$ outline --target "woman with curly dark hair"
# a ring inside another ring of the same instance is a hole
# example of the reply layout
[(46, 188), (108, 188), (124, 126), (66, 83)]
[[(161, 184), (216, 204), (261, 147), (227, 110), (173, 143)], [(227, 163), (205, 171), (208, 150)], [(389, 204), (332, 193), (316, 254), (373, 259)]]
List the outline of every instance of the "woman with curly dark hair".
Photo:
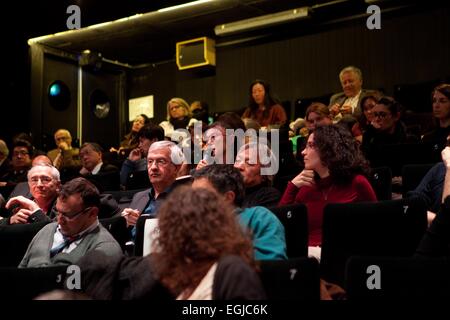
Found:
[(250, 86), (249, 95), (250, 93), (249, 105), (242, 116), (243, 119), (249, 118), (257, 121), (261, 127), (266, 127), (270, 125), (279, 127), (285, 124), (287, 120), (286, 111), (272, 95), (270, 91), (270, 85), (262, 80), (255, 80)]
[(281, 200), (279, 206), (295, 203), (303, 203), (307, 206), (308, 214), (310, 255), (320, 258), (323, 208), (329, 203), (343, 203), (365, 201), (376, 201), (376, 195), (365, 175), (370, 167), (359, 149), (359, 145), (347, 129), (337, 125), (317, 127), (309, 137), (306, 147), (302, 153), (304, 158), (305, 168), (302, 172), (289, 182)]
[(154, 243), (154, 264), (157, 276), (164, 285), (179, 299), (219, 300), (240, 299), (265, 299), (265, 294), (259, 279), (255, 272), (256, 265), (253, 256), (253, 249), (250, 237), (244, 234), (238, 223), (233, 209), (220, 200), (218, 195), (205, 189), (195, 189), (185, 186), (181, 186), (171, 193), (159, 210), (158, 217), (159, 234), (157, 239)]

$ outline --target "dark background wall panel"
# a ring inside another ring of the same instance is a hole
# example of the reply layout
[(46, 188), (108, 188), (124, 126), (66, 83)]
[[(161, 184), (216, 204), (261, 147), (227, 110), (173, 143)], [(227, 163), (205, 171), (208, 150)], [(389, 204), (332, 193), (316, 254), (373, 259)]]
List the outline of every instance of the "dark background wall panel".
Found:
[[(120, 140), (119, 111), (120, 105), (120, 92), (121, 88), (120, 79), (120, 74), (107, 72), (102, 70), (96, 72), (85, 70), (83, 72), (83, 109), (82, 116), (83, 120), (82, 131), (82, 142), (96, 142), (106, 148), (113, 146), (117, 147)], [(101, 90), (107, 95), (110, 101), (110, 113), (104, 118), (100, 118), (96, 117), (90, 104), (90, 98), (94, 90)]]
[[(42, 88), (43, 92), (42, 97), (42, 140), (44, 149), (54, 147), (53, 133), (60, 128), (67, 128), (75, 139), (77, 132), (77, 65), (71, 61), (50, 55), (44, 55), (44, 63), (43, 84)], [(48, 95), (48, 89), (51, 83), (56, 80), (62, 80), (69, 88), (71, 97), (69, 107), (65, 110), (57, 110), (50, 106)]]

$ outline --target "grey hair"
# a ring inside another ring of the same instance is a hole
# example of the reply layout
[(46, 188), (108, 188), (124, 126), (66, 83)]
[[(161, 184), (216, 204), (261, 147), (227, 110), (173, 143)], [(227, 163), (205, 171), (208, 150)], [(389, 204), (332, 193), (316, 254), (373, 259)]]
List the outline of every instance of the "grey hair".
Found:
[(172, 98), (168, 101), (166, 106), (167, 110), (167, 119), (169, 122), (170, 118), (170, 104), (171, 102), (176, 104), (178, 105), (185, 110), (185, 116), (189, 117), (190, 119), (192, 116), (192, 114), (190, 110), (189, 105), (184, 99), (176, 97)]
[(341, 79), (343, 74), (348, 72), (352, 72), (356, 74), (362, 82), (363, 78), (362, 73), (360, 69), (354, 66), (347, 66), (340, 71), (339, 75), (339, 79)]
[(53, 166), (41, 163), (37, 164), (30, 169), (27, 174), (27, 179), (29, 180), (31, 176), (32, 173), (38, 169), (46, 168), (50, 168), (51, 170), (51, 175), (53, 178), (54, 179), (59, 182), (60, 180), (60, 173), (57, 168), (56, 168)]
[(185, 158), (183, 152), (180, 147), (173, 142), (171, 141), (158, 141), (153, 143), (152, 143), (148, 151), (148, 155), (150, 155), (153, 151), (161, 149), (167, 148), (170, 150), (170, 154), (172, 163), (176, 165), (180, 165), (185, 162)]
[[(260, 163), (261, 168), (266, 168), (268, 169), (274, 166), (278, 169), (277, 158), (265, 140), (257, 142), (250, 142), (245, 144), (239, 149), (238, 154), (246, 150), (256, 150), (259, 164)], [(262, 169), (261, 172), (261, 176), (266, 179), (272, 182), (275, 174), (264, 174), (271, 171)], [(261, 156), (263, 157), (261, 160)], [(253, 159), (248, 159), (251, 160)]]

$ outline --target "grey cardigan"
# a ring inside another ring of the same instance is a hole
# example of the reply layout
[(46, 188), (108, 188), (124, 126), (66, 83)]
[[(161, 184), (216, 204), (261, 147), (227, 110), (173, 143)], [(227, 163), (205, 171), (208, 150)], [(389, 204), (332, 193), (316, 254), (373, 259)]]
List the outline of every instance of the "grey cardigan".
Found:
[(77, 247), (69, 253), (60, 253), (51, 258), (50, 255), (50, 250), (53, 243), (54, 234), (58, 225), (56, 221), (52, 223), (48, 224), (39, 231), (30, 243), (26, 252), (18, 268), (37, 267), (44, 267), (52, 265), (70, 264), (74, 264), (89, 251), (98, 250), (109, 256), (120, 255), (123, 253), (120, 246), (113, 237), (101, 224), (91, 232), (85, 235)]

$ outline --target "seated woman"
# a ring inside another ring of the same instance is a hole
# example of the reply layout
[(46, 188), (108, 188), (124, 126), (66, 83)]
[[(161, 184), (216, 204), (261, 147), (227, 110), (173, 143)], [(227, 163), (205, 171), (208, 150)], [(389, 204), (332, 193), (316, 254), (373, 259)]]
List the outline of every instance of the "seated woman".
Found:
[(371, 124), (364, 133), (361, 148), (365, 154), (366, 158), (373, 164), (378, 163), (378, 156), (380, 156), (380, 148), (386, 145), (399, 144), (410, 142), (410, 137), (408, 137), (406, 127), (400, 119), (402, 106), (392, 98), (388, 97), (384, 97), (379, 100), (372, 109), (373, 120), (372, 120)]
[(242, 116), (243, 119), (248, 118), (256, 120), (261, 127), (279, 127), (285, 124), (287, 120), (286, 112), (276, 99), (271, 94), (270, 89), (270, 85), (261, 80), (255, 80), (250, 87), (249, 105)]
[(319, 102), (312, 102), (306, 110), (305, 115), (307, 132), (302, 135), (298, 137), (294, 144), (296, 145), (296, 157), (300, 164), (303, 164), (303, 158), (301, 153), (305, 149), (309, 134), (311, 134), (317, 126), (332, 125), (332, 117), (329, 110), (327, 106)]
[(139, 140), (138, 133), (139, 131), (144, 125), (149, 123), (149, 118), (144, 114), (139, 114), (133, 121), (132, 127), (130, 132), (126, 135), (124, 137), (120, 144), (120, 149), (110, 148), (110, 152), (116, 152), (123, 157), (126, 157), (133, 149), (137, 148), (139, 144)]
[(357, 117), (357, 122), (351, 129), (353, 135), (357, 141), (362, 142), (363, 134), (367, 129), (370, 125), (373, 120), (373, 115), (372, 110), (381, 96), (380, 92), (375, 91), (371, 92), (368, 92), (361, 100), (362, 113)]
[[(159, 125), (164, 129), (164, 133), (166, 138), (178, 140), (179, 137), (173, 135), (174, 131), (178, 129), (187, 129), (196, 122), (196, 119), (192, 118), (189, 105), (184, 99), (175, 97), (169, 100), (167, 104), (167, 121), (162, 121)], [(181, 138), (185, 138), (184, 134)]]
[(319, 258), (322, 238), (322, 220), (324, 206), (329, 203), (343, 203), (365, 201), (376, 201), (376, 195), (365, 175), (368, 170), (368, 165), (359, 149), (358, 144), (347, 129), (337, 125), (317, 127), (309, 137), (306, 147), (302, 153), (304, 157), (305, 169), (289, 183), (279, 204), (281, 206), (297, 203), (304, 203), (308, 210), (308, 218), (310, 255)]
[(428, 146), (431, 154), (431, 159), (434, 163), (440, 161), (440, 153), (446, 147), (447, 137), (450, 133), (450, 84), (442, 84), (436, 87), (435, 87), (432, 93), (432, 99), (433, 115), (437, 121), (438, 127), (422, 136), (421, 141)]
[(158, 218), (159, 233), (156, 241), (152, 242), (153, 258), (154, 266), (157, 278), (179, 299), (213, 300), (256, 299), (265, 299), (265, 294), (258, 276), (255, 272), (255, 264), (251, 239), (241, 230), (232, 208), (219, 201), (218, 195), (205, 189), (195, 189), (185, 186), (181, 186), (171, 193), (159, 209)]

